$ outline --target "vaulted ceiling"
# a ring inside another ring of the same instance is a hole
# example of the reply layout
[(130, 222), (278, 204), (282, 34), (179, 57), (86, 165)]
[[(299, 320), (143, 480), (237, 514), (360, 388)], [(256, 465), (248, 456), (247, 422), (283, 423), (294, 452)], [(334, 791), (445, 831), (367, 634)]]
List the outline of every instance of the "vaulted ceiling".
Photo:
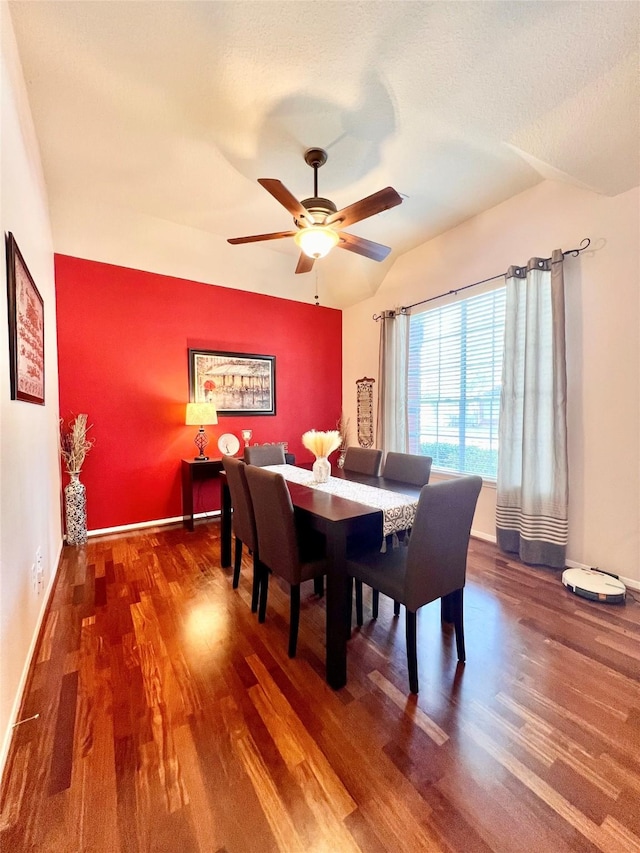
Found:
[[(544, 179), (567, 181), (612, 196), (640, 184), (639, 4), (624, 2), (322, 2), (97, 1), (19, 0), (10, 6), (44, 169), (57, 252), (311, 302), (317, 285), (322, 303), (342, 308), (375, 294), (395, 257)], [(292, 238), (232, 247), (226, 238), (292, 229), (291, 215), (256, 182), (258, 178), (277, 178), (299, 199), (313, 195), (313, 174), (302, 155), (312, 145), (328, 151), (328, 162), (318, 171), (319, 195), (329, 197), (341, 208), (390, 184), (403, 196), (403, 204), (347, 228), (350, 233), (391, 246), (391, 255), (382, 264), (336, 248), (306, 275), (294, 275), (298, 252)]]

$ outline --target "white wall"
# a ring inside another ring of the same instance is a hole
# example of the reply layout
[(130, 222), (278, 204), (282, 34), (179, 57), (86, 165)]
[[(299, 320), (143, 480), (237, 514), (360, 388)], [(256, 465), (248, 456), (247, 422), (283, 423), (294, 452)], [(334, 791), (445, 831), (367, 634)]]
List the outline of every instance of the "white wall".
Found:
[[(549, 256), (554, 248), (571, 249), (585, 237), (591, 238), (591, 248), (579, 257), (565, 260), (565, 274), (568, 376), (568, 412), (570, 495), (568, 560), (614, 572), (637, 582), (640, 578), (640, 263), (640, 192), (636, 189), (612, 198), (556, 182), (546, 181), (398, 258), (375, 297), (343, 312), (343, 363), (344, 411), (356, 422), (355, 381), (364, 375), (378, 377), (378, 324), (371, 319), (374, 312), (407, 304), (504, 272), (510, 264), (523, 264), (533, 255)], [(495, 537), (495, 488), (484, 487), (472, 527), (481, 534)]]
[[(57, 443), (59, 410), (53, 250), (46, 195), (39, 156), (10, 17), (6, 2), (0, 2), (1, 44), (0, 138), (1, 154), (0, 179), (0, 218), (3, 234), (12, 231), (44, 302), (45, 310), (45, 406), (10, 400), (10, 389), (5, 261), (0, 264), (2, 279), (0, 299), (0, 742), (0, 771), (4, 764), (18, 702), (51, 582), (58, 563), (62, 542), (60, 499), (60, 469)], [(44, 584), (38, 593), (31, 584), (31, 569), (38, 547), (43, 551)]]

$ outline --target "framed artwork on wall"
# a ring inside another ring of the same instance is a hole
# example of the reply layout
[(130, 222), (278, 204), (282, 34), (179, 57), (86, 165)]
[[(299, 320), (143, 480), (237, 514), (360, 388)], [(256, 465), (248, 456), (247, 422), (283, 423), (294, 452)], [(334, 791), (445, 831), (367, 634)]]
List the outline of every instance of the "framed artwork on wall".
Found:
[(44, 306), (42, 298), (28, 269), (12, 233), (7, 233), (6, 240), (9, 341), (11, 399), (24, 401), (44, 405)]
[(189, 365), (190, 398), (191, 402), (213, 402), (219, 415), (276, 415), (275, 356), (205, 350), (188, 349)]

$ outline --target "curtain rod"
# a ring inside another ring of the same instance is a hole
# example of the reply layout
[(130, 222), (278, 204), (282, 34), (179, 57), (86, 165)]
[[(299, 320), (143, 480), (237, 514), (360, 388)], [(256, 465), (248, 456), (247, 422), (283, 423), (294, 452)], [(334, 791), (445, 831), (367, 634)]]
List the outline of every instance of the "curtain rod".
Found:
[[(384, 312), (381, 314), (374, 314), (373, 318), (376, 322), (382, 318), (386, 312), (392, 317), (395, 313), (405, 313), (412, 308), (441, 298), (450, 295), (454, 295), (471, 288), (505, 277), (507, 273), (501, 273), (479, 281), (457, 288), (451, 290), (407, 306), (403, 306), (397, 311)], [(576, 257), (588, 248), (591, 242), (589, 238), (584, 238), (580, 243), (578, 248), (563, 252), (563, 258), (569, 255)], [(544, 261), (550, 261), (552, 258), (545, 258)], [(552, 263), (558, 263), (558, 261)]]

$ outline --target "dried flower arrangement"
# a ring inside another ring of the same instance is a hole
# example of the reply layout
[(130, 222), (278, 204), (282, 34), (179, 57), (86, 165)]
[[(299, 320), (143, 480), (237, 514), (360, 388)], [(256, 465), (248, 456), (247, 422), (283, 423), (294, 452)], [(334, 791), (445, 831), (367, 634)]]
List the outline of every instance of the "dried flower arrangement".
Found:
[(336, 426), (341, 438), (339, 449), (342, 453), (348, 448), (350, 441), (350, 419), (346, 417), (342, 411), (340, 417), (337, 422)]
[(93, 425), (87, 426), (87, 414), (80, 414), (65, 424), (64, 419), (60, 419), (60, 447), (61, 455), (65, 463), (67, 472), (72, 475), (80, 472), (86, 456), (96, 439), (87, 439), (87, 432)]
[(322, 457), (326, 457), (340, 446), (341, 438), (340, 433), (336, 430), (325, 431), (327, 432), (312, 430), (304, 433), (302, 437), (302, 444), (313, 453), (317, 458)]

